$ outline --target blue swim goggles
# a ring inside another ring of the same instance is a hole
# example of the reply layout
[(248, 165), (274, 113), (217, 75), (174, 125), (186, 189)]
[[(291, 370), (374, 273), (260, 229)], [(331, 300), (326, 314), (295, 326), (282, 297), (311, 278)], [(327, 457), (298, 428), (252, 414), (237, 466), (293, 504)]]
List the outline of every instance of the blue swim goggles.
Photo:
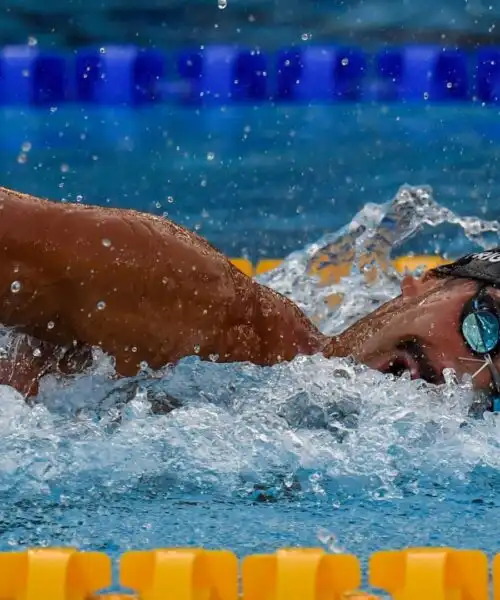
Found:
[(481, 283), (474, 297), (465, 304), (462, 314), (460, 327), (461, 333), (468, 347), (477, 358), (473, 359), (466, 358), (462, 360), (472, 360), (482, 364), (478, 370), (472, 375), (472, 379), (485, 369), (489, 368), (492, 378), (489, 410), (500, 413), (500, 374), (491, 357), (500, 350), (500, 313), (496, 304), (486, 291), (487, 283)]

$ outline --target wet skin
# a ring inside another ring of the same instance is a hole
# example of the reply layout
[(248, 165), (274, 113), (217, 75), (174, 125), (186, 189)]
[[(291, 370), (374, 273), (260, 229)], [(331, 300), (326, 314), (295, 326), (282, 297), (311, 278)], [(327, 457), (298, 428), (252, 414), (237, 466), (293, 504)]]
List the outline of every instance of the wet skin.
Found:
[[(90, 346), (98, 346), (115, 358), (117, 375), (134, 376), (145, 361), (153, 370), (195, 353), (203, 359), (224, 362), (247, 361), (266, 366), (291, 359), (299, 354), (323, 353), (327, 356), (351, 356), (377, 370), (399, 373), (408, 368), (413, 376), (440, 383), (443, 368), (451, 367), (459, 374), (476, 372), (478, 364), (459, 361), (458, 357), (472, 357), (458, 331), (463, 306), (476, 292), (477, 283), (466, 280), (443, 280), (427, 274), (421, 279), (405, 278), (402, 283), (402, 294), (368, 315), (335, 339), (324, 336), (290, 300), (246, 277), (219, 252), (199, 236), (162, 218), (131, 211), (48, 202), (0, 187), (0, 322), (24, 335), (8, 358), (0, 359), (0, 383), (8, 383), (26, 395), (36, 395), (39, 376), (48, 372), (77, 373), (91, 363)], [(490, 375), (486, 369), (474, 382), (478, 388), (488, 387)], [(490, 293), (500, 300), (497, 291)]]

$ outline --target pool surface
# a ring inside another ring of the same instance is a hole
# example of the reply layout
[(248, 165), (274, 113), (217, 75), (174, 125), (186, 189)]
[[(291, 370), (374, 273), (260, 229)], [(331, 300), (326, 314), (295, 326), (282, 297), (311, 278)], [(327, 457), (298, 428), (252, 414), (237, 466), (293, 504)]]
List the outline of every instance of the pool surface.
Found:
[[(68, 545), (106, 551), (115, 557), (129, 548), (198, 545), (229, 548), (242, 555), (293, 545), (316, 546), (356, 553), (365, 560), (371, 551), (410, 545), (444, 545), (480, 548), (493, 555), (500, 547), (500, 533), (494, 526), (500, 515), (500, 427), (497, 415), (489, 414), (482, 420), (469, 417), (470, 389), (450, 379), (438, 389), (419, 381), (395, 380), (345, 361), (308, 357), (271, 368), (236, 365), (203, 364), (191, 357), (163, 374), (115, 382), (108, 379), (112, 369), (106, 357), (96, 356), (94, 372), (65, 383), (48, 377), (42, 382), (39, 405), (30, 410), (8, 389), (0, 389), (0, 430), (3, 442), (0, 460), (0, 550), (42, 545)], [(325, 107), (252, 107), (193, 111), (168, 107), (132, 111), (71, 108), (33, 112), (3, 110), (0, 114), (0, 157), (3, 185), (65, 201), (98, 203), (162, 213), (200, 232), (230, 256), (282, 257), (347, 224), (362, 209), (364, 215), (385, 213), (388, 202), (403, 183), (432, 185), (436, 202), (461, 214), (492, 220), (499, 218), (498, 197), (500, 124), (496, 107), (342, 105)], [(398, 253), (411, 250), (456, 253), (479, 245), (480, 220), (470, 226), (468, 238), (459, 225), (426, 226), (426, 213), (416, 218), (416, 235), (400, 244)], [(356, 274), (338, 286), (346, 295), (344, 312), (324, 315), (323, 327), (332, 332), (396, 293), (399, 282), (391, 276), (368, 288)], [(293, 259), (266, 281), (299, 301), (310, 314), (322, 309), (322, 292), (304, 277), (298, 277)], [(151, 415), (148, 400), (167, 393), (181, 399), (183, 406), (168, 415)], [(486, 240), (491, 244), (497, 240), (495, 231)], [(121, 409), (124, 398), (134, 399)]]
[[(447, 105), (397, 104), (343, 104), (307, 107), (295, 106), (220, 107), (198, 111), (165, 106), (137, 110), (69, 107), (40, 110), (1, 109), (0, 114), (0, 161), (3, 185), (53, 198), (135, 208), (162, 214), (198, 231), (230, 256), (280, 258), (348, 222), (366, 202), (384, 202), (392, 198), (402, 183), (432, 185), (437, 201), (463, 214), (475, 214), (487, 218), (497, 218), (496, 185), (500, 168), (500, 126), (498, 107), (464, 104)], [(453, 245), (421, 240), (419, 250), (454, 250)]]

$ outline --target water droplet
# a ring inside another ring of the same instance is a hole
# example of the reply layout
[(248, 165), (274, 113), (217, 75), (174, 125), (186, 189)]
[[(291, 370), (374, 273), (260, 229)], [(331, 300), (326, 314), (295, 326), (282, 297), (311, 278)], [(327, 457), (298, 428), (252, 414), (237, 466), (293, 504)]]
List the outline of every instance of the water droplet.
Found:
[(22, 286), (20, 282), (21, 281), (16, 280), (12, 282), (10, 288), (12, 293), (17, 293), (21, 290)]
[(106, 303), (103, 301), (99, 301), (96, 306), (98, 310), (104, 310), (106, 307)]
[(102, 241), (102, 245), (107, 248), (111, 247), (111, 240), (107, 238), (103, 238)]
[(215, 156), (216, 155), (212, 152), (208, 152), (207, 155), (207, 160), (210, 161), (214, 160)]
[(47, 324), (47, 328), (48, 330), (52, 330), (55, 326), (55, 323), (53, 321), (49, 321)]
[(201, 345), (197, 344), (194, 346), (194, 350), (195, 354), (199, 354), (200, 352), (200, 346)]
[(29, 141), (23, 143), (21, 148), (23, 152), (28, 152), (31, 150), (32, 146), (31, 142), (27, 142)]
[(41, 355), (42, 354), (40, 349), (39, 348), (35, 348), (33, 351), (33, 356), (36, 357), (40, 357)]
[(20, 153), (17, 158), (17, 162), (20, 164), (24, 164), (26, 163), (28, 159), (27, 154), (23, 153)]
[(37, 45), (38, 43), (38, 42), (37, 38), (33, 37), (34, 36), (29, 36), (28, 39), (28, 45), (32, 47)]
[(218, 0), (218, 8), (222, 10), (226, 8), (227, 6), (227, 0)]

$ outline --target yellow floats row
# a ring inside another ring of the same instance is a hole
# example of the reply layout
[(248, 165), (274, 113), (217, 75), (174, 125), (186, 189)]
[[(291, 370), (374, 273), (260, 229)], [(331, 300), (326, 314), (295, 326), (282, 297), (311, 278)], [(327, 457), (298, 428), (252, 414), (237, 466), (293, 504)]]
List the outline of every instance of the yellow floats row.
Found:
[[(106, 554), (61, 548), (46, 548), (17, 552), (0, 553), (0, 600), (239, 600), (373, 600), (379, 597), (359, 590), (362, 576), (359, 560), (353, 555), (329, 554), (321, 549), (285, 549), (269, 555), (252, 555), (243, 559), (240, 565), (235, 554), (228, 551), (209, 551), (201, 549), (165, 549), (127, 552), (120, 557), (119, 582), (121, 587), (130, 589), (131, 593), (107, 594), (102, 591), (112, 586), (112, 561)], [(415, 548), (398, 551), (378, 552), (371, 556), (369, 567), (369, 585), (391, 595), (394, 600), (475, 600), (500, 599), (500, 554), (492, 563), (493, 580), (490, 597), (489, 561), (484, 553), (474, 550), (458, 550), (450, 548)]]
[[(420, 255), (418, 256), (404, 256), (396, 258), (392, 262), (393, 266), (398, 272), (402, 273), (406, 271), (412, 272), (418, 269), (425, 269), (432, 268), (450, 261), (439, 256), (431, 255)], [(328, 257), (317, 256), (311, 269), (312, 273), (319, 275), (322, 281), (337, 281), (342, 277), (347, 276), (350, 272), (352, 265), (348, 263), (336, 264), (329, 264), (326, 266), (321, 266), (323, 261), (328, 262)], [(260, 261), (255, 265), (249, 260), (245, 258), (231, 258), (231, 262), (243, 272), (250, 277), (264, 273), (278, 267), (282, 263), (282, 259), (264, 259)]]

